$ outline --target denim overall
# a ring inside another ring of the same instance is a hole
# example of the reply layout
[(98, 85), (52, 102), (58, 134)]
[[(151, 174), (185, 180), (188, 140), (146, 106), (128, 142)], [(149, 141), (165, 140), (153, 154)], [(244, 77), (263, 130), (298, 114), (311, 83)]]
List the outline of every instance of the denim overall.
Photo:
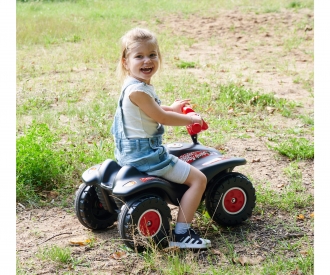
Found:
[[(126, 138), (123, 122), (123, 118), (124, 116), (122, 108), (122, 103), (125, 91), (128, 86), (134, 84), (146, 84), (133, 78), (128, 78), (124, 83), (116, 111), (114, 121), (111, 128), (111, 133), (113, 134), (115, 142), (115, 156), (118, 163), (120, 166), (129, 165), (138, 169), (139, 171), (144, 172), (150, 175), (161, 176), (167, 172), (178, 160), (176, 157), (168, 153), (166, 149), (162, 144), (162, 136), (164, 132), (164, 128), (161, 124), (152, 138)], [(160, 106), (160, 100), (156, 99), (157, 102)]]

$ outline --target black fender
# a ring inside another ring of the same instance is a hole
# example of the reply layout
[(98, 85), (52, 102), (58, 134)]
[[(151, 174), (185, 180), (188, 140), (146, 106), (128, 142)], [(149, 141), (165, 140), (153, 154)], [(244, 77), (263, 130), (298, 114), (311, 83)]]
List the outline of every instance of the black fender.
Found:
[(89, 168), (83, 173), (82, 178), (83, 182), (87, 185), (95, 185), (100, 183), (102, 179), (102, 175), (100, 174), (99, 170), (101, 166), (101, 164), (97, 164)]
[(82, 179), (85, 184), (91, 186), (97, 186), (102, 187), (96, 189), (98, 197), (104, 208), (111, 213), (114, 213), (118, 208), (113, 197), (109, 197), (111, 194), (114, 180), (117, 174), (121, 167), (118, 163), (110, 159), (106, 159), (105, 161), (100, 164), (95, 165), (86, 170), (82, 175)]
[(211, 181), (214, 177), (220, 173), (227, 172), (231, 172), (236, 166), (245, 165), (246, 163), (246, 159), (237, 157), (230, 157), (222, 155), (211, 155), (209, 156), (198, 160), (192, 163), (191, 164), (199, 170), (204, 173), (204, 174), (207, 178), (207, 182)]
[(177, 143), (172, 144), (168, 144), (167, 147), (170, 153), (176, 156), (180, 159), (192, 165), (205, 174), (208, 182), (218, 174), (224, 172), (231, 172), (235, 166), (238, 166), (246, 164), (246, 160), (243, 158), (226, 156), (214, 148), (199, 144)]
[(113, 195), (122, 198), (126, 201), (134, 195), (142, 193), (154, 193), (159, 195), (166, 201), (171, 204), (178, 206), (181, 199), (184, 194), (188, 188), (188, 186), (171, 182), (159, 177), (149, 175), (145, 173), (139, 172), (136, 168), (129, 166), (123, 166), (118, 173), (114, 181)]
[(105, 161), (100, 164), (95, 165), (91, 167), (84, 172), (82, 176), (82, 179), (86, 185), (94, 185), (99, 184), (107, 189), (112, 189), (113, 181), (121, 167), (116, 161), (110, 159), (106, 159)]

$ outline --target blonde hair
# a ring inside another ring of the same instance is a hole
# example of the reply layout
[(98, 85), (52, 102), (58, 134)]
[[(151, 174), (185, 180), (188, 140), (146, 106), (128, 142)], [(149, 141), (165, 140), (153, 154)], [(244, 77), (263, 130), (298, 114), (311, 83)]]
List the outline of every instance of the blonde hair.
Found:
[(123, 59), (125, 59), (129, 56), (130, 50), (133, 48), (131, 44), (145, 42), (150, 42), (156, 46), (156, 49), (161, 66), (162, 61), (161, 53), (160, 52), (158, 42), (155, 34), (146, 29), (138, 28), (134, 28), (129, 31), (123, 36), (121, 37), (120, 41), (121, 53), (119, 61), (117, 67), (116, 71), (119, 78), (119, 79), (123, 80), (129, 73), (127, 69), (125, 67), (123, 63)]

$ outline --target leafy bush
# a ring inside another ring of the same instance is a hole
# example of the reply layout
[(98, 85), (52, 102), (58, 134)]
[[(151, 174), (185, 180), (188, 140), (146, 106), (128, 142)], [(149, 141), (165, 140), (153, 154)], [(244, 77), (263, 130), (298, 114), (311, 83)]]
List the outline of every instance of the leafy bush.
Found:
[(31, 126), (27, 130), (26, 134), (18, 138), (16, 142), (16, 192), (17, 200), (27, 200), (31, 198), (38, 198), (37, 194), (43, 190), (51, 190), (60, 187), (65, 169), (65, 159), (63, 151), (56, 150), (54, 144), (58, 139), (54, 133), (50, 131), (49, 127), (45, 124), (38, 124), (34, 121)]

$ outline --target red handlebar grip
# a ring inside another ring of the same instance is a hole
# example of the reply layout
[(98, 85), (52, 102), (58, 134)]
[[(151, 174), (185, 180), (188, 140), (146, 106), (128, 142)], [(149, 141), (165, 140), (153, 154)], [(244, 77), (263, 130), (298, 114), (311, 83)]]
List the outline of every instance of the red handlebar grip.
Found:
[(185, 114), (192, 112), (194, 112), (194, 110), (190, 107), (188, 107), (186, 106), (182, 108), (182, 112)]
[[(190, 135), (194, 135), (197, 134), (202, 131), (208, 129), (208, 126), (204, 120), (202, 118), (202, 126), (198, 123), (196, 123), (186, 126), (187, 130)], [(187, 114), (191, 112), (196, 112), (190, 107), (185, 106), (185, 107), (182, 108), (182, 112), (185, 114)]]

